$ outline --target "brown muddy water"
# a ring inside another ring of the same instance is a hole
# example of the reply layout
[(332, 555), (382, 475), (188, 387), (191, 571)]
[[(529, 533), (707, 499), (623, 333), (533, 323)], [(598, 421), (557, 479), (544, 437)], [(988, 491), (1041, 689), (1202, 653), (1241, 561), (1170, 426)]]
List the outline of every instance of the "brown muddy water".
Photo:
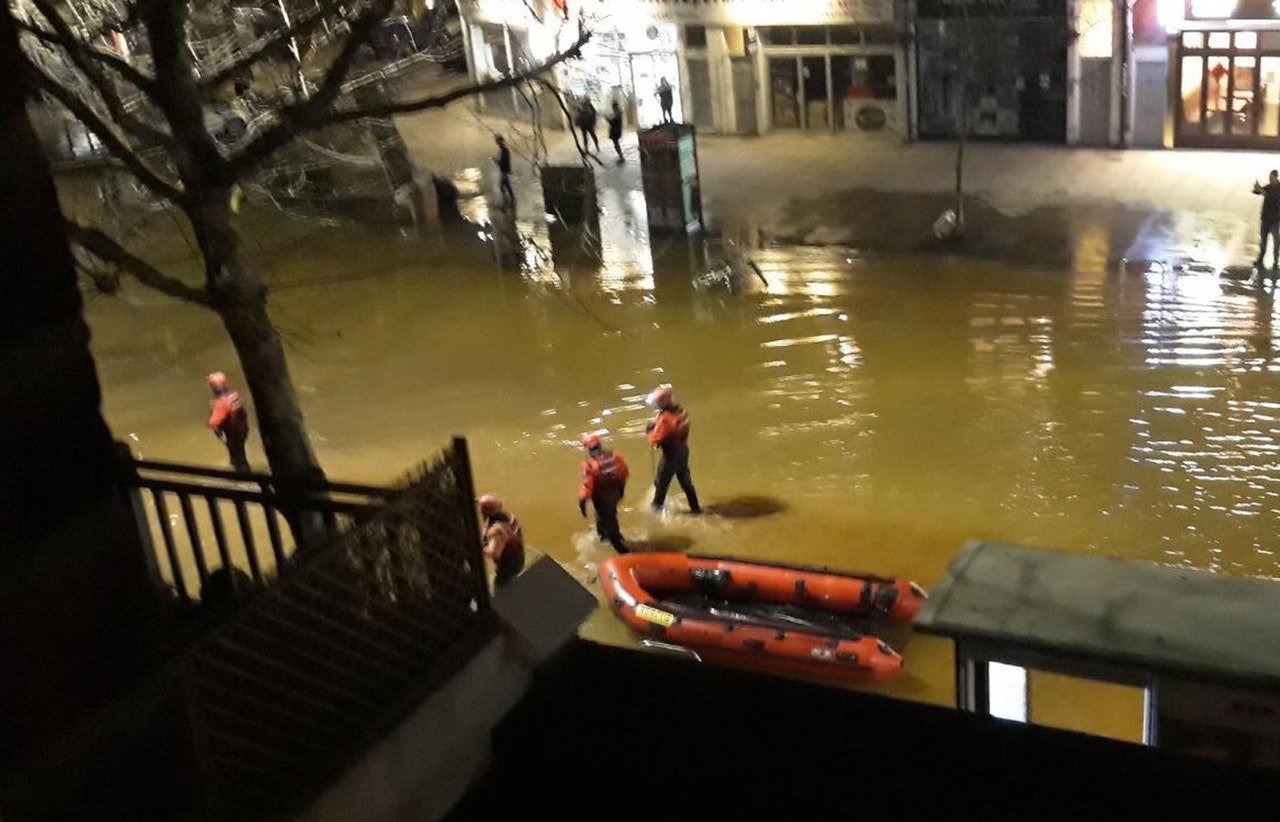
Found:
[[(273, 286), (270, 308), (286, 340), (317, 454), (334, 479), (389, 482), (459, 432), (470, 439), (478, 488), (501, 495), (521, 519), (531, 546), (556, 558), (586, 582), (608, 550), (596, 544), (575, 503), (580, 435), (602, 431), (634, 467), (621, 521), (629, 538), (648, 545), (904, 575), (930, 585), (966, 538), (986, 538), (1247, 575), (1279, 576), (1274, 527), (1280, 484), (1280, 391), (1270, 296), (1250, 288), (1225, 287), (1211, 274), (1108, 270), (1102, 258), (1080, 257), (1070, 271), (928, 256), (866, 256), (840, 248), (769, 248), (751, 252), (766, 280), (692, 283), (700, 270), (681, 240), (659, 245), (657, 265), (630, 223), (619, 222), (599, 270), (502, 272), (483, 259), (449, 263), (420, 243), (314, 226), (259, 234), (254, 246)], [(206, 429), (205, 373), (222, 368), (243, 386), (229, 343), (213, 314), (128, 286), (120, 296), (90, 295), (88, 312), (110, 426), (144, 457), (222, 465), (226, 454)], [(645, 510), (652, 462), (643, 438), (645, 392), (668, 381), (692, 414), (692, 467), (699, 492), (719, 516), (656, 518)], [(1142, 726), (1140, 693), (1033, 677), (1037, 721), (1136, 739)], [(918, 636), (899, 642), (909, 673), (880, 690), (910, 698), (949, 704), (953, 685), (949, 644)], [(583, 629), (593, 639), (631, 641), (604, 611)], [(255, 439), (249, 458), (265, 468)]]

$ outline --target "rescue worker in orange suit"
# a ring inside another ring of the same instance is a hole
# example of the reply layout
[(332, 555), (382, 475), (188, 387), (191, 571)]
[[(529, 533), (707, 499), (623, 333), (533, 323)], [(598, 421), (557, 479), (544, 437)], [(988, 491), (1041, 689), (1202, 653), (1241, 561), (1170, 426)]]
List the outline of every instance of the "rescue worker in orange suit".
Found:
[(625, 459), (620, 455), (606, 449), (600, 437), (593, 434), (584, 437), (582, 442), (588, 458), (582, 463), (582, 482), (578, 497), (578, 504), (581, 515), (586, 518), (586, 502), (590, 500), (595, 512), (596, 533), (600, 540), (609, 542), (618, 553), (628, 553), (628, 548), (619, 528), (617, 508), (624, 494), (627, 480), (630, 472)]
[(210, 402), (211, 412), (208, 422), (209, 427), (227, 448), (233, 470), (242, 473), (249, 473), (251, 469), (247, 458), (245, 447), (249, 430), (248, 418), (239, 393), (229, 388), (226, 375), (222, 372), (214, 372), (206, 379), (214, 397)]
[(661, 458), (657, 469), (652, 507), (655, 513), (661, 513), (669, 486), (673, 478), (677, 480), (687, 499), (691, 514), (701, 514), (702, 510), (690, 475), (688, 437), (690, 428), (689, 417), (686, 411), (676, 403), (670, 386), (661, 386), (650, 395), (651, 402), (658, 408), (656, 417), (647, 424), (648, 444), (661, 450)]
[(505, 511), (502, 501), (494, 495), (486, 494), (478, 499), (479, 510), (484, 521), (482, 532), (482, 551), (495, 564), (495, 587), (502, 586), (520, 574), (524, 567), (525, 553), (521, 528), (516, 518)]

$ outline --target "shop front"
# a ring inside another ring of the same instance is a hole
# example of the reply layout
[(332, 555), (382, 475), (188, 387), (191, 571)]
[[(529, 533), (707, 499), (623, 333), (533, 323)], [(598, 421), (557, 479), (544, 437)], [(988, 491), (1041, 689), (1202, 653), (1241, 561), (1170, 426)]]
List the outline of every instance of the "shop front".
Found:
[(1177, 98), (1174, 102), (1174, 137), (1176, 146), (1261, 148), (1280, 149), (1280, 19), (1271, 3), (1249, 0), (1213, 2), (1188, 2), (1185, 21), (1176, 34), (1175, 61)]
[(902, 118), (899, 111), (900, 63), (892, 20), (877, 24), (816, 26), (770, 26), (756, 29), (765, 68), (769, 121), (773, 128), (870, 134), (899, 134)]
[(919, 0), (916, 24), (919, 98), (917, 120), (918, 135), (923, 138), (956, 138), (966, 120), (970, 137), (1062, 143), (1067, 138), (1068, 48), (1075, 38), (1067, 19), (1067, 2), (1060, 0)]

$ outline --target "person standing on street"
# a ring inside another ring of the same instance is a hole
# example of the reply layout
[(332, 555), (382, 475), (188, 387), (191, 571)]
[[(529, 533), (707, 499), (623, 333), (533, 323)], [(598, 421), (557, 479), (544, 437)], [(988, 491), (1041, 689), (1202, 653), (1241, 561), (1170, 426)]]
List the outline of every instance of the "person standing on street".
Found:
[(582, 463), (582, 481), (578, 497), (578, 507), (582, 516), (586, 518), (586, 502), (591, 500), (595, 513), (596, 532), (599, 540), (609, 542), (618, 553), (627, 553), (628, 549), (618, 523), (617, 508), (625, 492), (626, 483), (629, 476), (629, 468), (624, 458), (605, 448), (600, 436), (592, 434), (584, 437), (582, 443), (588, 458)]
[(688, 413), (675, 401), (671, 387), (665, 385), (657, 388), (650, 396), (650, 402), (658, 408), (657, 413), (647, 426), (649, 445), (661, 449), (661, 457), (656, 474), (652, 510), (661, 514), (669, 486), (673, 478), (677, 480), (687, 499), (691, 514), (703, 513), (690, 475), (688, 438), (690, 426)]
[(582, 134), (583, 151), (588, 151), (588, 137), (594, 143), (596, 153), (599, 154), (600, 146), (596, 130), (598, 118), (597, 110), (589, 98), (583, 100), (578, 109), (576, 123)]
[(239, 473), (250, 473), (251, 469), (246, 456), (246, 443), (249, 430), (247, 415), (238, 392), (230, 390), (225, 372), (214, 372), (207, 376), (207, 381), (214, 398), (210, 402), (211, 411), (208, 426), (227, 448), (232, 468)]
[(657, 93), (659, 100), (662, 116), (661, 122), (665, 124), (674, 122), (672, 113), (674, 98), (674, 90), (665, 77), (662, 77), (658, 86)]
[(486, 494), (476, 500), (484, 522), (482, 533), (482, 548), (484, 555), (494, 563), (495, 569), (494, 586), (501, 587), (520, 574), (524, 567), (525, 553), (522, 533), (518, 521), (504, 509), (502, 501), (494, 495)]
[(499, 154), (495, 161), (498, 166), (500, 174), (500, 191), (506, 203), (514, 203), (515, 198), (510, 179), (511, 171), (511, 154), (504, 137), (500, 135), (495, 135), (495, 142), (498, 146)]
[(1261, 278), (1264, 267), (1264, 262), (1269, 238), (1272, 245), (1272, 270), (1273, 276), (1280, 267), (1280, 171), (1271, 170), (1268, 185), (1262, 186), (1255, 180), (1252, 193), (1263, 197), (1260, 215), (1260, 246), (1255, 265)]
[(623, 126), (623, 113), (619, 102), (615, 99), (612, 104), (611, 112), (607, 119), (609, 140), (613, 143), (619, 164), (625, 162), (623, 154), (620, 145), (620, 140), (622, 136)]

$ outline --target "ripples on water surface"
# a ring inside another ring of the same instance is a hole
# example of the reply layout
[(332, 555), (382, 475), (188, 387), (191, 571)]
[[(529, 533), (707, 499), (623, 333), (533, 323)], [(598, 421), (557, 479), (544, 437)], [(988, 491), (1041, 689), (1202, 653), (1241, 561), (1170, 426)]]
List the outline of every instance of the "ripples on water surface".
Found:
[[(277, 265), (272, 309), (290, 345), (292, 364), (320, 456), (333, 477), (386, 481), (458, 431), (472, 438), (477, 484), (507, 496), (536, 546), (565, 560), (584, 564), (606, 555), (592, 545), (574, 504), (579, 435), (588, 430), (607, 432), (636, 473), (622, 524), (639, 540), (693, 539), (692, 548), (904, 574), (931, 583), (966, 537), (992, 538), (1246, 574), (1275, 576), (1280, 400), (1270, 298), (1204, 274), (1025, 271), (987, 262), (865, 257), (832, 249), (775, 249), (754, 255), (769, 284), (748, 280), (739, 294), (690, 287), (696, 270), (677, 242), (655, 268), (645, 253), (606, 251), (603, 273), (522, 276), (485, 269), (441, 270), (397, 250), (382, 261), (374, 246), (329, 248), (321, 240)], [(220, 327), (205, 313), (141, 294), (132, 299), (93, 299), (90, 311), (109, 421), (148, 457), (220, 462), (225, 455), (204, 429), (203, 373), (235, 365)], [(643, 489), (652, 465), (643, 444), (644, 394), (659, 381), (672, 383), (693, 415), (693, 473), (706, 503), (759, 496), (782, 503), (768, 516), (656, 522), (643, 512)], [(934, 696), (949, 691), (948, 674), (928, 687)], [(342, 283), (344, 273), (371, 269), (378, 274)]]

